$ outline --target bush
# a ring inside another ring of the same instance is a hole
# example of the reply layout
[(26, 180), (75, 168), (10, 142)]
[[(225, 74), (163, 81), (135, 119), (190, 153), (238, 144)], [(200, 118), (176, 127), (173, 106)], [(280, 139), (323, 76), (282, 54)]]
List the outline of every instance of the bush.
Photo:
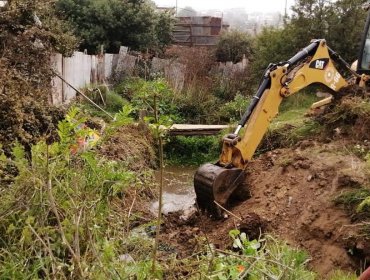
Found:
[(220, 118), (222, 121), (231, 122), (235, 122), (240, 120), (245, 112), (250, 103), (250, 97), (243, 96), (239, 92), (235, 97), (233, 101), (228, 102), (221, 107), (220, 110)]
[(179, 136), (170, 138), (169, 139), (164, 147), (164, 149), (166, 160), (169, 164), (180, 165), (198, 165), (202, 164), (206, 162), (216, 162), (221, 150), (221, 137), (217, 136), (190, 136), (192, 137)]
[[(151, 243), (128, 236), (131, 219), (130, 198), (137, 194), (137, 200), (146, 193), (149, 183), (141, 181), (143, 177), (127, 169), (120, 161), (111, 161), (98, 156), (94, 150), (81, 151), (75, 155), (71, 155), (71, 149), (78, 139), (87, 137), (92, 130), (80, 127), (84, 121), (76, 110), (72, 110), (59, 125), (60, 141), (50, 145), (42, 141), (32, 147), (32, 157), (30, 161), (26, 158), (24, 149), (18, 144), (14, 145), (12, 157), (8, 158), (2, 153), (0, 157), (0, 166), (13, 163), (18, 172), (13, 184), (4, 188), (0, 187), (2, 202), (0, 206), (0, 271), (1, 279), (38, 279), (42, 278), (59, 279), (110, 279), (118, 277), (129, 278), (135, 275), (137, 264), (122, 265), (119, 255), (129, 254), (140, 260), (139, 267), (149, 262), (146, 249), (151, 248)], [(136, 245), (139, 241), (142, 251), (138, 250)], [(147, 269), (140, 273), (147, 273)]]
[[(18, 0), (16, 1), (8, 1), (9, 5), (1, 11), (0, 22), (0, 112), (0, 142), (9, 151), (12, 142), (18, 141), (29, 150), (30, 146), (54, 131), (56, 125), (62, 114), (60, 109), (54, 108), (50, 105), (51, 93), (51, 80), (53, 76), (50, 64), (51, 53), (60, 52), (66, 55), (70, 54), (75, 46), (76, 39), (65, 31), (65, 23), (55, 18), (53, 9), (42, 1)], [(36, 14), (42, 25), (36, 23), (34, 16)]]
[(158, 79), (147, 81), (140, 78), (131, 78), (123, 80), (116, 88), (115, 91), (119, 94), (128, 99), (137, 112), (140, 110), (145, 112), (149, 115), (154, 116), (154, 96), (156, 96), (157, 107), (159, 115), (165, 115), (171, 117), (174, 122), (182, 122), (181, 114), (178, 107), (176, 103), (176, 96), (174, 92), (163, 79)]
[(253, 54), (253, 42), (252, 37), (247, 33), (236, 30), (227, 31), (222, 33), (219, 41), (216, 47), (216, 57), (218, 61), (223, 62), (231, 61), (235, 63), (241, 61), (244, 55), (248, 58)]

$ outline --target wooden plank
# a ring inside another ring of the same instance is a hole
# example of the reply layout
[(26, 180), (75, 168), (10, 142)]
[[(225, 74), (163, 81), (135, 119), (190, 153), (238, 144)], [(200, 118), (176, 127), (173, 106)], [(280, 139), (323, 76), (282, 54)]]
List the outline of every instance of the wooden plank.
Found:
[(170, 127), (169, 134), (172, 136), (181, 136), (179, 135), (188, 136), (201, 136), (216, 135), (221, 131), (225, 129), (231, 128), (231, 126), (227, 125), (199, 125), (179, 124), (175, 124)]

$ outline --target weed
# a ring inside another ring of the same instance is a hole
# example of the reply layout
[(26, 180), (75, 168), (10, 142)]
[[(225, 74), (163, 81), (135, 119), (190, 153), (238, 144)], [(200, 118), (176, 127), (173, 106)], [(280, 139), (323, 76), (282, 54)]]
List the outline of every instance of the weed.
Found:
[(262, 236), (259, 240), (249, 240), (244, 233), (240, 233), (237, 229), (230, 232), (234, 242), (233, 248), (240, 250), (239, 254), (227, 251), (214, 250), (214, 256), (208, 273), (204, 270), (206, 266), (201, 266), (201, 272), (208, 277), (214, 279), (243, 279), (247, 277), (251, 279), (315, 279), (315, 273), (309, 271), (306, 267), (309, 258), (306, 252), (292, 248), (280, 241), (269, 235)]
[(329, 279), (332, 280), (357, 280), (358, 278), (356, 274), (342, 271), (337, 270), (339, 271), (335, 271), (329, 275)]
[[(11, 159), (1, 154), (1, 165), (11, 161), (19, 171), (12, 185), (2, 191), (2, 203), (0, 207), (0, 273), (2, 279), (36, 279), (40, 278), (79, 279), (125, 278), (129, 266), (122, 266), (119, 255), (132, 254), (132, 258), (140, 258), (143, 274), (150, 260), (146, 253), (130, 250), (130, 239), (126, 239), (130, 227), (131, 203), (128, 199), (134, 193), (138, 196), (145, 193), (145, 185), (141, 184), (140, 177), (125, 168), (124, 164), (99, 157), (94, 150), (81, 151), (78, 155), (71, 155), (71, 146), (78, 138), (88, 136), (90, 129), (79, 126), (84, 120), (74, 108), (59, 125), (59, 133), (60, 141), (49, 145), (43, 140), (31, 148), (31, 162), (26, 157), (25, 149), (17, 143), (14, 147)], [(129, 119), (123, 112), (117, 120)], [(143, 245), (143, 241), (136, 241)]]
[[(91, 91), (88, 95), (94, 102), (100, 106), (109, 113), (114, 114), (119, 112), (123, 107), (128, 105), (128, 101), (121, 97), (120, 95), (113, 91), (109, 91), (103, 87), (98, 87)], [(82, 100), (81, 105), (82, 109), (88, 112), (90, 116), (94, 117), (98, 117), (108, 122), (112, 120), (106, 114), (99, 109), (94, 106), (90, 103), (86, 101)]]
[(342, 205), (355, 216), (360, 219), (363, 218), (369, 218), (370, 216), (370, 198), (370, 189), (368, 188), (361, 188), (361, 189), (349, 191), (342, 194), (336, 198), (335, 198), (334, 202), (338, 205)]

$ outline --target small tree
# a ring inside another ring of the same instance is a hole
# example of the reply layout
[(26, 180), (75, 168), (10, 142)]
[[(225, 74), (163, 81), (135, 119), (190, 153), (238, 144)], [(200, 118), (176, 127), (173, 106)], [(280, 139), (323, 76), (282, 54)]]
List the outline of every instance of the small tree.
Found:
[(236, 30), (233, 30), (222, 33), (220, 40), (217, 45), (216, 50), (216, 54), (217, 60), (222, 62), (231, 61), (235, 63), (240, 62), (245, 54), (247, 58), (253, 54), (252, 48), (252, 43), (253, 41), (251, 36), (247, 33)]

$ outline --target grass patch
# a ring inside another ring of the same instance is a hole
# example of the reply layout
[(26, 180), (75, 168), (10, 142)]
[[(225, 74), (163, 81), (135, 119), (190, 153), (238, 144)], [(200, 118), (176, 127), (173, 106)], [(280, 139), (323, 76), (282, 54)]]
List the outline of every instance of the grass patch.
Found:
[(354, 273), (346, 272), (338, 270), (339, 271), (334, 271), (334, 272), (330, 274), (329, 279), (332, 280), (357, 280), (358, 278), (358, 276)]
[[(89, 96), (93, 101), (109, 113), (113, 115), (121, 110), (125, 106), (129, 104), (128, 101), (121, 97), (120, 95), (113, 91), (108, 91), (104, 90), (102, 93), (104, 99), (104, 103), (98, 93), (99, 92), (95, 92)], [(105, 113), (92, 104), (86, 100), (82, 100), (80, 107), (90, 115), (93, 117), (98, 117), (103, 119), (108, 122), (113, 120)]]
[[(93, 149), (74, 149), (77, 139), (86, 139), (92, 130), (81, 126), (86, 119), (74, 107), (67, 115), (65, 120), (59, 123), (58, 128), (59, 141), (51, 144), (42, 141), (33, 146), (28, 157), (22, 145), (16, 144), (11, 157), (6, 157), (0, 150), (0, 168), (12, 162), (18, 171), (13, 183), (1, 192), (2, 200), (0, 207), (0, 279), (117, 279), (118, 274), (123, 279), (131, 278), (126, 269), (119, 257), (128, 254), (149, 267), (150, 261), (142, 240), (138, 241), (142, 249), (141, 253), (134, 250), (138, 248), (134, 241), (128, 239), (131, 221), (121, 217), (129, 217), (131, 213), (138, 211), (130, 208), (132, 199), (139, 201), (149, 193), (151, 185), (140, 173), (129, 170), (122, 161), (112, 160), (102, 157)], [(120, 119), (109, 125), (114, 126)]]
[(283, 112), (299, 109), (303, 109), (308, 110), (311, 106), (314, 103), (320, 100), (322, 98), (317, 97), (315, 93), (317, 91), (313, 90), (302, 90), (302, 91), (289, 97), (284, 99), (280, 107), (280, 111)]
[[(363, 188), (346, 192), (340, 195), (333, 200), (336, 205), (343, 205), (345, 209), (351, 213), (356, 220), (366, 220), (370, 219), (370, 189), (363, 187)], [(367, 232), (370, 233), (370, 231)]]

